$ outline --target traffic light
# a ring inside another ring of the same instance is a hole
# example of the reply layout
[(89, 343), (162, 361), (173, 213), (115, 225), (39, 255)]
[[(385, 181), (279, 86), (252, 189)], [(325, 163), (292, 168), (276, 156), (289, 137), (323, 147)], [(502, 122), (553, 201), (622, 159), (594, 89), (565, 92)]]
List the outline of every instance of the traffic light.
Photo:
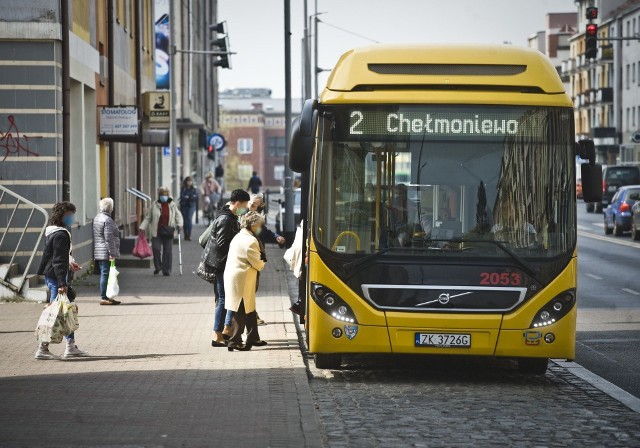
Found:
[[(217, 39), (211, 41), (211, 45), (218, 48), (219, 52), (229, 52), (229, 39), (227, 35), (225, 37)], [(217, 59), (214, 56), (213, 65), (218, 67), (230, 69), (231, 67), (230, 54), (220, 55)]]
[(586, 28), (586, 36), (585, 41), (586, 45), (585, 52), (585, 57), (588, 59), (593, 59), (597, 57), (597, 52), (598, 48), (597, 43), (597, 36), (598, 26), (595, 24), (588, 24)]
[[(226, 36), (219, 37), (210, 40), (211, 51), (222, 53), (228, 53), (230, 48), (228, 35)], [(215, 67), (218, 67), (230, 69), (231, 67), (230, 54), (222, 54), (220, 55), (214, 55), (212, 60)], [(227, 30), (226, 22), (221, 22), (214, 25), (210, 25), (209, 28), (210, 32), (214, 32), (217, 34), (228, 34)]]
[(212, 145), (209, 145), (207, 149), (207, 158), (213, 161), (215, 161), (216, 156), (215, 154), (215, 150)]
[(586, 12), (586, 19), (589, 20), (594, 20), (598, 18), (598, 8), (596, 7), (587, 7)]

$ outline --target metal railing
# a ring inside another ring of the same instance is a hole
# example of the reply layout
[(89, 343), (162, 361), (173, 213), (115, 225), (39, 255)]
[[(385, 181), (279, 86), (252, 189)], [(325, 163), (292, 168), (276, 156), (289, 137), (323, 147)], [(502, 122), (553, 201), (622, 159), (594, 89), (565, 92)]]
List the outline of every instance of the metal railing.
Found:
[[(17, 213), (22, 203), (30, 211), (28, 218), (23, 224), (19, 239), (15, 246), (9, 262), (7, 271), (0, 278), (0, 282), (5, 286), (18, 293), (23, 289), (25, 283), (32, 263), (34, 259), (43, 236), (48, 222), (49, 216), (45, 209), (17, 194), (0, 184), (0, 205), (4, 205), (5, 197), (12, 197), (16, 201), (8, 221), (7, 222), (0, 238), (0, 252)], [(22, 242), (36, 211), (42, 214), (44, 218), (44, 222), (42, 228), (39, 232), (37, 240), (31, 251), (27, 264), (24, 266), (22, 276), (18, 284), (11, 282), (9, 278), (12, 272), (11, 268), (20, 250)], [(6, 209), (11, 209), (10, 206)]]

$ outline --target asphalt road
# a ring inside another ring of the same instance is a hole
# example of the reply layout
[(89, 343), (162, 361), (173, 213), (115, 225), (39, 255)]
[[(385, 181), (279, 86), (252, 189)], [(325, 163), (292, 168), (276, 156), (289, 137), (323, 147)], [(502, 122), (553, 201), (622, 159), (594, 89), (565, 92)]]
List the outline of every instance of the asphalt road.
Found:
[(640, 397), (640, 242), (633, 242), (628, 233), (620, 237), (604, 234), (603, 219), (602, 214), (586, 213), (584, 205), (579, 202), (578, 209), (578, 289), (579, 311), (576, 362), (637, 397)]

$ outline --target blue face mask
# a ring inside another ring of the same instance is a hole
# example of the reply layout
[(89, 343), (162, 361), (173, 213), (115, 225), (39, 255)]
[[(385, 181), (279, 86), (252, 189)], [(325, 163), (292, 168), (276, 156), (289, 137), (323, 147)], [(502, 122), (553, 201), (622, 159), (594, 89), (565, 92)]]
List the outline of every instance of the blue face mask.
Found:
[(74, 223), (75, 222), (74, 215), (66, 215), (65, 217), (64, 215), (63, 222), (65, 227), (71, 227)]
[(164, 195), (163, 195), (159, 197), (160, 202), (163, 202), (164, 203), (168, 201), (168, 196)]

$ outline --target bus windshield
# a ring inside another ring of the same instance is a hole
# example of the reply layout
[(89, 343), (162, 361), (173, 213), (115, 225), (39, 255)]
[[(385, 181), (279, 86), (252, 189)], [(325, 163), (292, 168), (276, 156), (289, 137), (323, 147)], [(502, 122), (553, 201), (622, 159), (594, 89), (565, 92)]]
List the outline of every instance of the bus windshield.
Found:
[(314, 235), (317, 242), (335, 253), (360, 254), (475, 256), (508, 257), (500, 246), (522, 258), (545, 258), (569, 253), (575, 246), (575, 222), (576, 218), (573, 125), (573, 111), (567, 108), (415, 105), (375, 106), (323, 106), (319, 122), (314, 201)]

